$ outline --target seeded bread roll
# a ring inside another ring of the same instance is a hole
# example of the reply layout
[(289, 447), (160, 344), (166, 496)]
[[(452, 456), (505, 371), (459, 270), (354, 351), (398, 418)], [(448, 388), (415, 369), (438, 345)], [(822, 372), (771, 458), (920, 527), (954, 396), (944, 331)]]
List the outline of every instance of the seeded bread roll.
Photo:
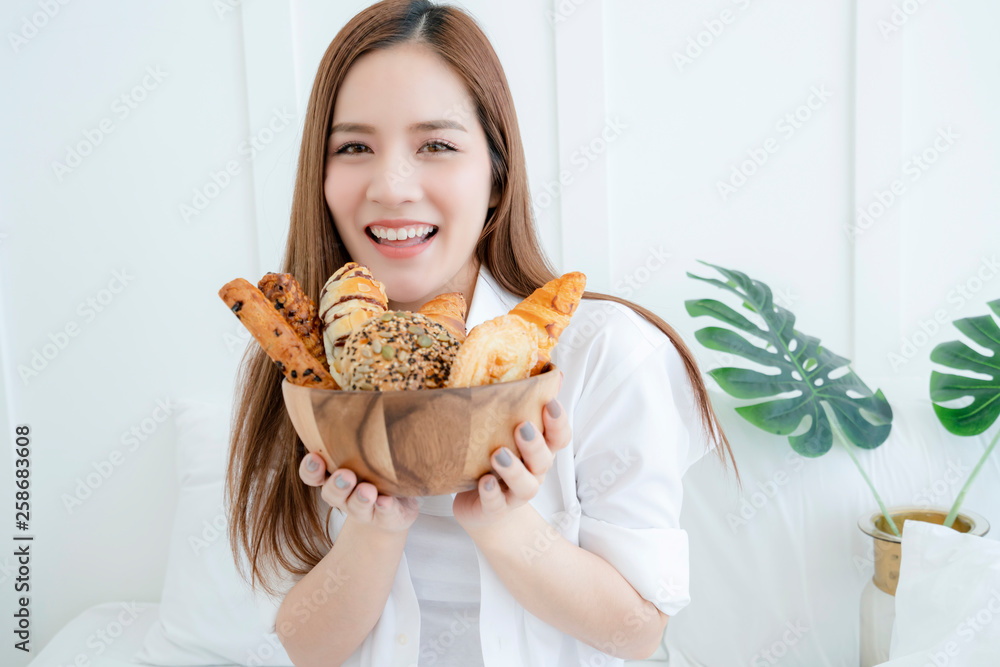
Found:
[(422, 315), (405, 311), (388, 311), (379, 316), (372, 318), (348, 337), (343, 349), (342, 362), (347, 389), (384, 391), (444, 388), (452, 364), (460, 344), (444, 326)]

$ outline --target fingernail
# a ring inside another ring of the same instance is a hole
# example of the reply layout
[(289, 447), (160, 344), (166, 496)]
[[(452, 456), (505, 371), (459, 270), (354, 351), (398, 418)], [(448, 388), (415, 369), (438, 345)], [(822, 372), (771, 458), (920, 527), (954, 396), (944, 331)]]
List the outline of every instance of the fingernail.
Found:
[(522, 438), (527, 441), (534, 439), (535, 435), (535, 428), (531, 422), (528, 422), (520, 428), (520, 434)]
[(341, 475), (336, 475), (334, 481), (337, 488), (343, 489), (348, 486), (348, 482), (343, 479)]
[(561, 408), (556, 398), (547, 403), (546, 408), (552, 418), (558, 418), (561, 414)]
[(484, 484), (484, 487), (486, 491), (491, 491), (493, 490), (495, 486), (495, 482), (494, 478), (490, 477)]
[(308, 471), (312, 472), (317, 470), (319, 466), (315, 458), (311, 457), (307, 463), (306, 467)]
[(496, 462), (502, 467), (508, 467), (512, 462), (511, 456), (507, 449), (508, 448), (502, 448), (496, 455)]

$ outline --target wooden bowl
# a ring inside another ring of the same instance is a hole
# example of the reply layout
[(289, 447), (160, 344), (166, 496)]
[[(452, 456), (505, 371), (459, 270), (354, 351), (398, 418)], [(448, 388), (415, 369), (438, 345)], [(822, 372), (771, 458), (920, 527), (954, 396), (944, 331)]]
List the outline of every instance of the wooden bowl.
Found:
[(283, 381), (282, 388), (285, 404), (292, 422), (306, 449), (323, 457), (328, 472), (343, 467), (355, 472), (359, 481), (371, 482), (384, 494), (403, 497), (449, 494), (476, 488), (480, 477), (493, 469), (489, 457), (498, 448), (506, 445), (516, 457), (520, 454), (512, 436), (518, 423), (529, 420), (541, 428), (543, 406), (557, 395), (560, 386), (558, 369), (550, 363), (543, 373), (523, 380), (475, 387), (400, 391), (351, 391), (308, 388)]

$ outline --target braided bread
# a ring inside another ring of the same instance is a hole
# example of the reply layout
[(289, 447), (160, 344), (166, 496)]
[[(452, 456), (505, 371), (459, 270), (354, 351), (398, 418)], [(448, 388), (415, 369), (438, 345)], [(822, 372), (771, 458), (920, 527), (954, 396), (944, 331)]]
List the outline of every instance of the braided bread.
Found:
[(325, 351), (331, 374), (341, 387), (347, 386), (347, 379), (342, 366), (343, 348), (348, 337), (370, 319), (385, 312), (388, 305), (388, 299), (383, 284), (374, 279), (367, 267), (349, 261), (330, 277), (322, 289), (320, 297), (320, 318), (322, 322)]
[(287, 273), (281, 274), (269, 272), (258, 282), (258, 288), (292, 327), (303, 341), (308, 352), (322, 362), (325, 369), (329, 370), (321, 338), (321, 327), (315, 304), (292, 275)]

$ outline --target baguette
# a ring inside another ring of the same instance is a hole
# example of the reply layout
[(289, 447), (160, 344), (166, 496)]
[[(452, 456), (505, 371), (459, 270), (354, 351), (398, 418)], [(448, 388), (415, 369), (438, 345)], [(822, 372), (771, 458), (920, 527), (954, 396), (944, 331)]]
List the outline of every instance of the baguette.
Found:
[(338, 385), (316, 357), (309, 353), (307, 345), (287, 320), (278, 313), (274, 306), (256, 286), (241, 278), (237, 278), (224, 285), (219, 292), (219, 296), (250, 332), (289, 382), (296, 385), (327, 389), (337, 389)]

